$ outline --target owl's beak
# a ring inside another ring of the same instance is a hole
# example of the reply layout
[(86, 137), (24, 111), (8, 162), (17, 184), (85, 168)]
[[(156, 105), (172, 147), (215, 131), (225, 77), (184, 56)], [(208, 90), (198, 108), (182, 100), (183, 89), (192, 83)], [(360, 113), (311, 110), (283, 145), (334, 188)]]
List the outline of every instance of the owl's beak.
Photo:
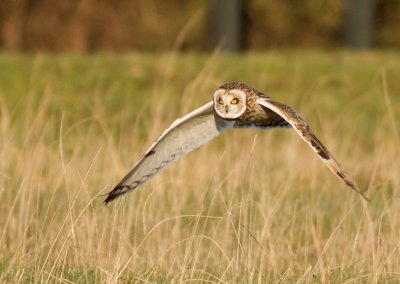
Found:
[(228, 105), (226, 105), (225, 108), (226, 113), (228, 113)]

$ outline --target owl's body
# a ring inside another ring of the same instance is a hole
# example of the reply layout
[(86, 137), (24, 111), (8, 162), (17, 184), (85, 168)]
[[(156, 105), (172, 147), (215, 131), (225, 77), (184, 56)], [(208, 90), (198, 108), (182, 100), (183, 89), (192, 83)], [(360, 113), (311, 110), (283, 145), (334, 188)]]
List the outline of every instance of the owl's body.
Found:
[(242, 116), (238, 118), (235, 122), (235, 128), (246, 128), (253, 127), (261, 129), (268, 129), (278, 127), (290, 127), (290, 124), (278, 115), (272, 111), (264, 108), (258, 104), (257, 104), (256, 100), (256, 96), (251, 95), (249, 98), (247, 103), (248, 107)]
[[(264, 107), (257, 103), (257, 99), (262, 98), (268, 98), (267, 96), (253, 88), (250, 87), (242, 83), (237, 82), (225, 83), (218, 88), (227, 92), (234, 90), (243, 90), (246, 95), (245, 101), (246, 109), (243, 114), (238, 117), (233, 119), (235, 121), (234, 128), (246, 128), (253, 127), (261, 129), (267, 129), (277, 127), (290, 127), (290, 124), (281, 117), (274, 112)], [(214, 103), (217, 105), (218, 101)]]
[(261, 129), (266, 129), (278, 127), (292, 127), (309, 145), (319, 156), (329, 169), (341, 179), (350, 187), (368, 200), (356, 187), (354, 183), (348, 178), (332, 155), (317, 138), (303, 119), (292, 108), (274, 101), (257, 90), (239, 82), (222, 84), (215, 92), (212, 101), (175, 121), (146, 152), (142, 158), (135, 164), (133, 168), (107, 196), (104, 202), (107, 203), (128, 192), (138, 189), (183, 155), (203, 145), (229, 128), (248, 128), (253, 127)]

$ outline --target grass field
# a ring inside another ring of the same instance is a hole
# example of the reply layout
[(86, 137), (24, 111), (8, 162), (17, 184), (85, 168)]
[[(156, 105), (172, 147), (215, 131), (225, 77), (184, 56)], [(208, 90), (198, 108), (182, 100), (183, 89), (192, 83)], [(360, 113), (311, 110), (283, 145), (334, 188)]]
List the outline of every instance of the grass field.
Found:
[[(0, 54), (0, 283), (38, 282), (43, 283), (133, 282), (288, 283), (399, 283), (400, 276), (400, 54), (395, 52), (352, 53), (340, 52), (274, 51), (241, 55), (191, 54), (63, 55), (40, 55)], [(232, 130), (183, 158), (141, 190), (104, 207), (101, 194), (105, 194), (123, 177), (138, 158), (172, 121), (181, 115), (209, 101), (214, 90), (224, 81), (245, 81), (281, 102), (291, 105), (301, 113), (348, 173), (372, 200), (366, 204), (331, 173), (293, 130), (277, 130), (261, 132), (254, 130)]]

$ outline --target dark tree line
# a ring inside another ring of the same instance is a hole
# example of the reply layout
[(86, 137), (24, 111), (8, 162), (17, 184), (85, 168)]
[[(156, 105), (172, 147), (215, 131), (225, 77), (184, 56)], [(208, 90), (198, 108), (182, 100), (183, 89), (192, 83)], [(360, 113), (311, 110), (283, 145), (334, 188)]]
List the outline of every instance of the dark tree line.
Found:
[[(215, 46), (212, 37), (213, 32), (210, 1), (199, 0), (81, 0), (56, 1), (52, 0), (0, 0), (0, 49), (7, 50), (77, 51), (82, 52), (101, 50), (116, 51), (137, 49), (138, 50), (187, 49), (206, 50)], [(247, 49), (261, 49), (279, 47), (344, 47), (344, 3), (339, 0), (246, 0), (242, 8), (241, 19), (244, 28), (240, 44)], [(400, 34), (398, 30), (400, 22), (400, 0), (373, 0), (374, 4), (374, 17), (375, 27), (372, 35), (374, 47), (400, 47)], [(223, 19), (225, 14), (218, 15)]]

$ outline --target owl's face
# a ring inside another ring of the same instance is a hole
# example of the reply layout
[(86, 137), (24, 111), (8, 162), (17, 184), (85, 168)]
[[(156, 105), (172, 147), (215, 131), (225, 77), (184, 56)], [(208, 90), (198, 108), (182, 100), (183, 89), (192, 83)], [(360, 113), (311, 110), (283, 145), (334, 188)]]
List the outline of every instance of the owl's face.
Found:
[(233, 89), (228, 91), (224, 89), (218, 89), (214, 94), (214, 108), (219, 116), (225, 119), (235, 119), (241, 116), (245, 112), (246, 108), (246, 95), (244, 91), (236, 89)]

